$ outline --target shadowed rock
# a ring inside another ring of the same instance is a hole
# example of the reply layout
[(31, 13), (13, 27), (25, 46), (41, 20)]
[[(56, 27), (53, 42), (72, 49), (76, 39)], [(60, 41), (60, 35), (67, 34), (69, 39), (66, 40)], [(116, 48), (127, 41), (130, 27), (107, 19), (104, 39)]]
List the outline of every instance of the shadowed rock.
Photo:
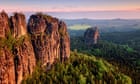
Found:
[(29, 20), (28, 26), (28, 30), (31, 35), (32, 42), (34, 49), (37, 60), (39, 60), (44, 64), (42, 65), (51, 64), (58, 59), (62, 60), (69, 57), (70, 53), (70, 48), (69, 44), (70, 46), (69, 36), (67, 32), (65, 23), (63, 22), (61, 22), (57, 19), (47, 15), (39, 14), (35, 14), (37, 15), (32, 15)]
[(20, 13), (15, 13), (13, 17), (12, 15), (10, 18), (10, 21), (11, 27), (10, 27), (12, 31), (11, 31), (13, 36), (16, 38), (18, 38), (23, 35), (26, 35), (27, 31), (26, 25), (26, 21), (24, 20), (26, 20), (24, 14)]
[(97, 27), (93, 27), (89, 28), (85, 31), (84, 36), (85, 40), (85, 44), (89, 45), (89, 46), (94, 44), (98, 44), (97, 43), (99, 39), (99, 32)]

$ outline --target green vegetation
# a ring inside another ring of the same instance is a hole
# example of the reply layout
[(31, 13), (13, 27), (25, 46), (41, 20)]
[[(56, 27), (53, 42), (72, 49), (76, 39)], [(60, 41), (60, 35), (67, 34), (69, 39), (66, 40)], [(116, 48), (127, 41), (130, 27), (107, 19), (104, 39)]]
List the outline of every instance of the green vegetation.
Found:
[(13, 46), (16, 42), (16, 39), (10, 34), (12, 33), (8, 33), (7, 37), (5, 38), (1, 38), (0, 43), (0, 47), (2, 48), (6, 46), (9, 50), (12, 50)]
[(13, 37), (11, 33), (8, 33), (6, 38), (0, 38), (0, 49), (5, 48), (3, 47), (7, 47), (10, 51), (12, 51), (14, 46), (18, 46), (22, 45), (23, 42), (25, 38), (25, 36), (22, 36), (17, 39)]
[(53, 65), (49, 71), (48, 69), (46, 73), (44, 69), (39, 67), (41, 65), (38, 65), (32, 75), (27, 78), (27, 79), (23, 81), (23, 84), (58, 84), (104, 84), (130, 84), (132, 83), (131, 78), (125, 75), (120, 73), (117, 69), (106, 61), (102, 59), (97, 58), (94, 56), (89, 56), (85, 54), (75, 52), (71, 52), (70, 60), (69, 58), (65, 63), (58, 62)]
[(59, 27), (59, 31), (58, 29), (60, 36), (62, 36), (62, 37), (66, 35), (66, 32), (64, 32), (64, 28), (61, 27), (60, 29)]
[(136, 30), (138, 31), (124, 32), (119, 32), (107, 33), (101, 34), (101, 38), (104, 40), (115, 43), (120, 44), (127, 45), (138, 51), (140, 51), (140, 36), (139, 38), (140, 34), (140, 30)]
[(140, 74), (139, 73), (139, 68), (138, 68), (139, 66), (140, 68), (139, 63), (138, 59), (140, 59), (139, 56), (140, 56), (140, 52), (139, 52), (136, 50), (127, 45), (121, 45), (110, 42), (104, 41), (99, 41), (99, 43), (95, 45), (89, 46), (87, 46), (84, 42), (84, 38), (80, 37), (72, 37), (71, 40), (71, 50), (76, 50), (78, 52), (84, 53), (90, 55), (95, 55), (97, 57), (101, 57), (107, 60), (114, 65), (118, 67), (118, 68), (121, 72), (126, 74), (130, 76), (132, 79), (134, 84), (135, 83), (140, 83), (139, 78)]
[(76, 24), (68, 27), (70, 28), (68, 29), (75, 30), (84, 30), (91, 27), (90, 25), (84, 24)]

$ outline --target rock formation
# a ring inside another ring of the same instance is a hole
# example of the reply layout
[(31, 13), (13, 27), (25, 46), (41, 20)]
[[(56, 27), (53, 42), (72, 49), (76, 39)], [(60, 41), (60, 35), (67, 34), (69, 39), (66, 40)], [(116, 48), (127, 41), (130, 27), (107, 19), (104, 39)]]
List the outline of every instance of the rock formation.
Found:
[(14, 60), (13, 61), (14, 58), (11, 52), (5, 47), (3, 48), (1, 48), (0, 51), (0, 84), (15, 84), (16, 83), (15, 78), (15, 73)]
[(26, 34), (27, 32), (26, 24), (25, 17), (22, 13), (15, 13), (13, 17), (12, 15), (10, 18), (11, 25), (10, 29), (11, 27), (11, 32), (15, 38), (17, 38), (21, 36)]
[(3, 38), (7, 38), (7, 36), (10, 30), (9, 25), (9, 21), (8, 16), (4, 11), (0, 13), (0, 38), (1, 36), (0, 41), (0, 84), (15, 84), (15, 72), (13, 56), (12, 52), (8, 49), (7, 50), (7, 46), (2, 46), (5, 44), (2, 44), (6, 41), (3, 41)]
[(55, 61), (59, 60), (64, 61), (69, 58), (70, 54), (70, 43), (69, 36), (67, 32), (66, 24), (64, 22), (60, 21), (57, 19), (47, 15), (39, 14), (32, 15), (29, 20), (28, 25), (26, 23), (24, 14), (19, 13), (15, 13), (14, 15), (9, 18), (8, 19), (8, 15), (4, 12), (1, 12), (0, 15), (0, 84), (20, 84), (24, 78), (25, 78), (34, 71), (37, 62), (40, 61), (44, 66), (53, 64)]
[(90, 46), (90, 45), (97, 44), (97, 43), (99, 39), (99, 32), (97, 27), (90, 27), (92, 28), (88, 28), (85, 32), (84, 34), (85, 42), (86, 44)]
[(26, 39), (24, 39), (21, 45), (20, 43), (20, 46), (16, 45), (15, 45), (13, 50), (14, 54), (15, 69), (15, 73), (16, 79), (17, 84), (20, 84), (23, 78), (32, 73), (36, 65), (36, 61), (35, 56), (31, 42)]
[(0, 14), (0, 37), (5, 37), (9, 32), (9, 28), (10, 30), (9, 25), (9, 21), (8, 16), (3, 10)]
[(31, 35), (31, 39), (34, 49), (37, 60), (39, 60), (44, 64), (42, 65), (51, 64), (58, 59), (63, 60), (67, 59), (69, 57), (70, 53), (70, 44), (69, 35), (68, 35), (66, 26), (64, 22), (58, 20), (58, 19), (50, 17), (51, 16), (40, 14), (35, 14), (37, 15), (32, 15), (29, 20), (28, 26), (28, 30)]

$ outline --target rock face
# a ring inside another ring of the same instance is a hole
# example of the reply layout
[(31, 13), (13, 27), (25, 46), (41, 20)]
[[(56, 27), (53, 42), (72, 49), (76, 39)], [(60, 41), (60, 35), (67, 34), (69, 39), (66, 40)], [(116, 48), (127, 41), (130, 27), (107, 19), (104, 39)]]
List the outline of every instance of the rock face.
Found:
[(85, 40), (85, 44), (86, 44), (90, 46), (90, 45), (97, 44), (97, 43), (99, 39), (99, 32), (97, 27), (91, 27), (93, 28), (89, 28), (85, 31), (84, 36)]
[(5, 12), (1, 12), (0, 15), (0, 84), (21, 84), (22, 80), (25, 78), (34, 71), (37, 62), (41, 62), (43, 66), (44, 65), (50, 65), (54, 63), (55, 61), (59, 60), (64, 61), (69, 58), (70, 54), (70, 41), (69, 36), (67, 32), (67, 28), (65, 23), (57, 19), (47, 15), (40, 14), (32, 15), (29, 20), (28, 25), (26, 25), (25, 17), (24, 15), (20, 13), (16, 13), (12, 16), (9, 19), (8, 16)]
[(13, 35), (15, 38), (19, 38), (21, 36), (26, 34), (27, 32), (26, 24), (25, 17), (23, 14), (19, 13), (15, 13), (13, 17), (12, 15), (10, 19), (11, 25), (11, 27), (10, 27), (12, 31), (11, 31)]
[(60, 48), (61, 52), (60, 50), (61, 61), (64, 61), (69, 58), (70, 54), (70, 40), (69, 36), (67, 32), (66, 24), (65, 23), (61, 21), (60, 23), (59, 21), (59, 27), (60, 41)]
[(0, 41), (0, 84), (15, 84), (15, 71), (14, 64), (13, 55), (10, 50), (8, 50), (6, 46), (3, 46), (2, 41), (3, 41), (2, 38), (6, 38), (9, 32), (10, 32), (9, 23), (8, 15), (4, 12), (4, 11), (0, 13), (0, 38), (1, 36)]
[(36, 65), (36, 61), (35, 56), (31, 42), (26, 39), (24, 39), (21, 45), (20, 43), (20, 46), (14, 46), (14, 51), (13, 49), (14, 53), (14, 57), (15, 71), (16, 80), (17, 84), (20, 84), (23, 78), (27, 77), (27, 75), (32, 74), (33, 71)]
[(0, 14), (0, 37), (5, 37), (6, 35), (7, 33), (8, 35), (9, 29), (9, 21), (8, 16), (3, 10)]
[(40, 14), (35, 14), (37, 15), (32, 15), (29, 20), (28, 26), (28, 30), (31, 35), (31, 38), (35, 53), (37, 60), (41, 61), (44, 64), (42, 65), (51, 64), (58, 59), (62, 60), (62, 61), (68, 58), (69, 58), (70, 54), (70, 44), (69, 35), (68, 35), (66, 26), (64, 22), (58, 20), (58, 19), (50, 17), (51, 16)]
[(1, 49), (0, 52), (0, 84), (15, 84), (16, 83), (15, 78), (15, 73), (14, 62), (13, 58), (14, 60), (12, 53), (5, 47)]
[[(28, 40), (27, 39), (25, 35), (27, 34), (27, 30), (26, 26), (25, 17), (24, 15), (19, 13), (15, 13), (14, 16), (13, 16), (9, 19), (6, 13), (4, 12), (1, 13), (0, 24), (1, 22), (0, 26), (2, 31), (1, 35), (2, 39), (0, 41), (5, 40), (4, 42), (9, 43), (8, 45), (4, 43), (2, 44), (0, 44), (0, 50), (1, 54), (0, 59), (0, 84), (16, 84), (14, 83), (20, 84), (23, 78), (27, 76), (27, 75), (32, 73), (34, 68), (36, 64), (36, 61), (33, 48), (31, 42)], [(12, 49), (6, 48), (10, 46), (14, 46), (13, 47)], [(13, 35), (9, 36), (10, 34), (10, 29)], [(15, 40), (17, 41), (13, 44), (12, 42), (14, 42), (11, 40)], [(12, 38), (10, 37), (12, 36)]]

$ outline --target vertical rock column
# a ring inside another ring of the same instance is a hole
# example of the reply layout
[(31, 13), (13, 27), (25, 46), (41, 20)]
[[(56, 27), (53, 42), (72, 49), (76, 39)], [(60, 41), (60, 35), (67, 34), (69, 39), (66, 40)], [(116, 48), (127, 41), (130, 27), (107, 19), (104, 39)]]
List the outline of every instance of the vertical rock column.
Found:
[(8, 16), (4, 11), (0, 13), (0, 43), (1, 41), (0, 46), (0, 84), (15, 84), (15, 73), (14, 62), (12, 53), (6, 46), (4, 47), (3, 48), (4, 44), (3, 42), (2, 44), (2, 40), (6, 38), (7, 38), (7, 36), (10, 31), (9, 26), (9, 21)]
[(7, 14), (3, 11), (0, 13), (0, 37), (1, 37), (5, 38), (7, 34), (8, 34), (10, 30), (9, 25), (9, 19)]
[(0, 52), (0, 84), (15, 84), (16, 83), (15, 80), (15, 73), (14, 62), (12, 53), (5, 47), (6, 48), (1, 49)]
[(85, 32), (84, 34), (85, 42), (86, 45), (90, 46), (94, 44), (98, 44), (97, 43), (99, 39), (99, 32), (97, 27), (90, 27), (92, 28), (88, 28)]
[(15, 13), (13, 17), (12, 15), (10, 19), (11, 24), (11, 28), (13, 37), (17, 40), (20, 40), (20, 42), (19, 42), (15, 45), (14, 46), (14, 51), (13, 49), (14, 56), (15, 72), (16, 83), (19, 84), (20, 84), (24, 77), (25, 79), (28, 74), (32, 74), (33, 71), (36, 65), (36, 59), (35, 57), (33, 48), (31, 43), (27, 36), (27, 29), (26, 25), (25, 16), (23, 14), (19, 13)]
[(59, 23), (59, 27), (60, 41), (60, 47), (61, 53), (60, 51), (61, 61), (64, 61), (69, 58), (70, 54), (70, 40), (67, 30), (66, 24), (64, 22), (60, 21)]
[(25, 16), (23, 14), (19, 13), (15, 13), (13, 17), (12, 15), (10, 19), (11, 25), (11, 27), (10, 27), (12, 31), (11, 31), (13, 36), (16, 38), (18, 38), (22, 36), (27, 34), (27, 30), (26, 25)]

